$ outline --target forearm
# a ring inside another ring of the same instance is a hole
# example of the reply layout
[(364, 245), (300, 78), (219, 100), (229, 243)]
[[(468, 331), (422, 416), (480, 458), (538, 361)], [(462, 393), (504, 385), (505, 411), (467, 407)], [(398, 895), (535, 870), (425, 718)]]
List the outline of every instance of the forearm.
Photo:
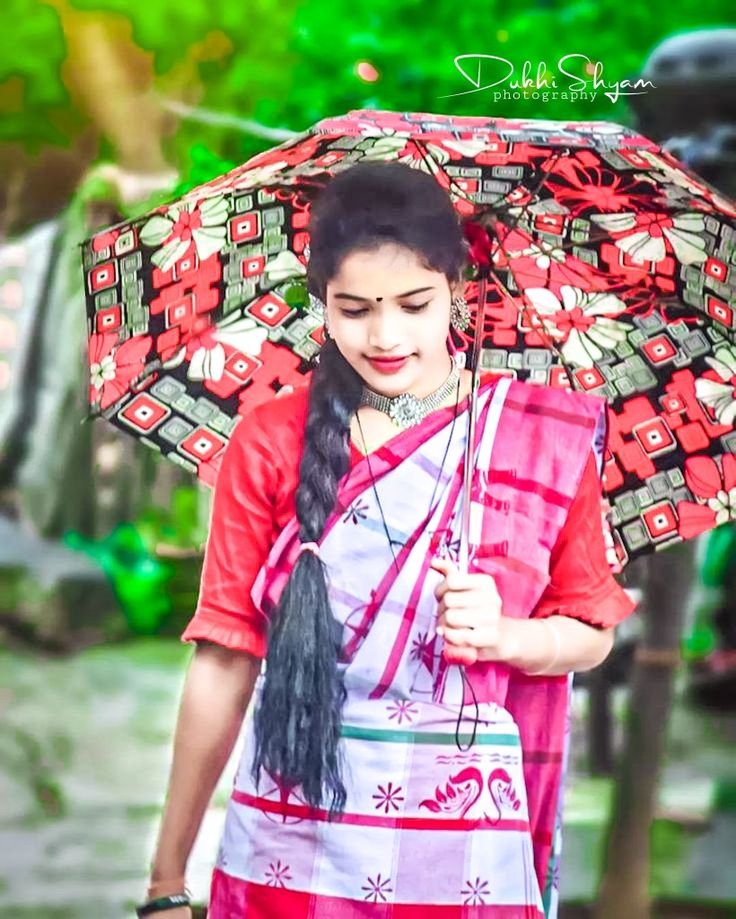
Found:
[[(559, 637), (559, 646), (549, 627), (545, 625), (543, 619), (513, 619), (509, 617), (502, 617), (504, 660), (512, 666), (529, 673), (543, 671), (545, 676), (561, 675), (574, 671), (589, 670), (599, 665), (609, 654), (613, 644), (613, 628), (601, 629), (569, 617), (555, 615), (547, 620)], [(554, 664), (547, 668), (554, 659)]]
[(204, 644), (197, 647), (186, 677), (175, 732), (168, 789), (151, 874), (151, 882), (164, 881), (182, 876), (208, 804), (237, 739), (260, 667), (260, 661), (250, 655), (216, 646)]

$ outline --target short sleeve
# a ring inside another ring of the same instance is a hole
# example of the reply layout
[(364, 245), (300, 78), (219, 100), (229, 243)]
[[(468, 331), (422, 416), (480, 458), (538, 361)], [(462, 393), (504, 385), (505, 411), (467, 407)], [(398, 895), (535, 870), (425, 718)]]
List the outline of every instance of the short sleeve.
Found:
[(251, 600), (251, 588), (272, 544), (277, 486), (277, 466), (269, 448), (269, 442), (258, 422), (257, 413), (240, 420), (226, 448), (216, 482), (197, 607), (181, 638), (182, 642), (203, 639), (262, 658), (266, 655), (267, 620)]
[(590, 453), (579, 488), (551, 554), (550, 565), (550, 581), (532, 615), (537, 618), (560, 615), (578, 619), (596, 627), (605, 628), (615, 625), (633, 612), (636, 604), (616, 581), (608, 564), (602, 523), (601, 488), (594, 455)]

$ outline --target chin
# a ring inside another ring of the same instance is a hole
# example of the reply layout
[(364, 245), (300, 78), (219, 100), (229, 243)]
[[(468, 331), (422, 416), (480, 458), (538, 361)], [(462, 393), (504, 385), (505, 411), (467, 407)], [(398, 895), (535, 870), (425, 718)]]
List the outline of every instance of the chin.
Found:
[(392, 374), (385, 374), (375, 369), (366, 361), (365, 371), (360, 374), (370, 388), (388, 397), (397, 396), (409, 390), (416, 382), (416, 371), (407, 366)]

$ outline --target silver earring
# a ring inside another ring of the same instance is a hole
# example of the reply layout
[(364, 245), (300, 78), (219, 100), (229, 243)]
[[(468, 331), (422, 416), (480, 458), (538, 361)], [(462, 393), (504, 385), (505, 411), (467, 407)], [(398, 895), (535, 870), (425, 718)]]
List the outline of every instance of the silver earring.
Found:
[(450, 320), (453, 327), (459, 331), (466, 331), (470, 324), (470, 313), (465, 296), (459, 296), (452, 299), (450, 314)]

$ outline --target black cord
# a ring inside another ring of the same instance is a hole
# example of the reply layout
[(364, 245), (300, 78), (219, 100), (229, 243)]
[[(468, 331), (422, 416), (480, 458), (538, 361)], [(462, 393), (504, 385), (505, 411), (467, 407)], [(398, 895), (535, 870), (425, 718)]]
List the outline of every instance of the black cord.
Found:
[[(476, 738), (478, 725), (480, 720), (479, 715), (479, 705), (472, 685), (465, 672), (464, 666), (460, 664), (455, 664), (459, 667), (463, 688), (463, 693), (457, 720), (455, 732), (455, 740), (457, 748), (462, 752), (466, 752), (472, 748)], [(470, 741), (467, 747), (463, 747), (460, 742), (460, 730), (463, 712), (465, 704), (465, 691), (466, 687), (470, 691), (475, 709), (473, 729)]]

